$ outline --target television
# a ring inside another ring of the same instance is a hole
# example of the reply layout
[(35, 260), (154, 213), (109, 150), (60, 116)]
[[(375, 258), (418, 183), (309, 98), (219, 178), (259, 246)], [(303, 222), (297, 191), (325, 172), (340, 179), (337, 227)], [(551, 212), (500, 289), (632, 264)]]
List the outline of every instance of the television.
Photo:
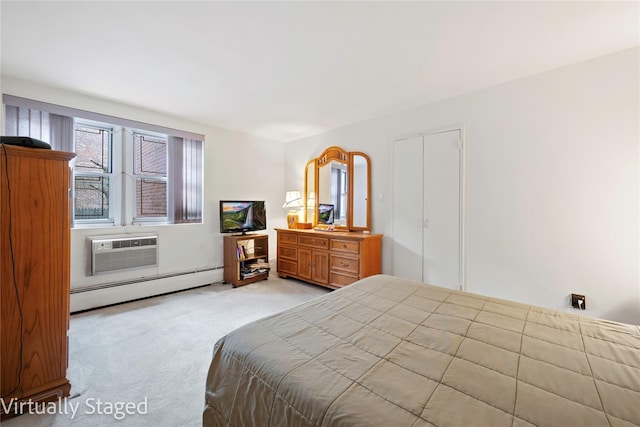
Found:
[(318, 204), (318, 223), (323, 224), (334, 224), (334, 204)]
[(220, 200), (220, 233), (243, 233), (266, 229), (266, 213), (264, 201), (240, 201)]

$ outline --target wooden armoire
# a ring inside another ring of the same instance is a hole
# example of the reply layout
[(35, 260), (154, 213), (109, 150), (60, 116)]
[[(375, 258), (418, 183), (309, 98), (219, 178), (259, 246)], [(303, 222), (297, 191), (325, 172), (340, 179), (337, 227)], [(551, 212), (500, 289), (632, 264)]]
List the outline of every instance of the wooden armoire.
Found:
[(0, 374), (2, 406), (2, 418), (16, 415), (17, 402), (39, 402), (55, 400), (69, 395), (70, 387), (66, 374), (68, 359), (68, 341), (70, 286), (70, 161), (75, 155), (71, 153), (35, 148), (6, 145), (0, 145), (0, 296), (1, 312), (0, 335)]

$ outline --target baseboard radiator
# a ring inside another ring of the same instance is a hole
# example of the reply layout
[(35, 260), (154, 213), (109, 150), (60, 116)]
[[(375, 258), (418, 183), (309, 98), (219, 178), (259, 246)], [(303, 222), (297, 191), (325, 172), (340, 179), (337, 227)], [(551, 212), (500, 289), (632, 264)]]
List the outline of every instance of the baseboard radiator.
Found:
[(75, 294), (123, 286), (135, 284), (139, 284), (161, 280), (163, 279), (176, 278), (183, 276), (192, 275), (215, 271), (224, 269), (222, 267), (211, 267), (207, 268), (203, 268), (191, 271), (185, 271), (141, 277), (132, 279), (86, 286), (73, 288), (70, 291), (71, 294)]
[(88, 258), (88, 272), (91, 276), (95, 275), (143, 267), (156, 267), (158, 264), (158, 235), (128, 235), (126, 236), (100, 236), (88, 237), (90, 255)]
[(75, 286), (71, 288), (70, 303), (71, 314), (100, 307), (172, 293), (200, 287), (222, 282), (222, 273), (223, 267), (204, 267), (191, 270), (154, 275), (83, 286)]

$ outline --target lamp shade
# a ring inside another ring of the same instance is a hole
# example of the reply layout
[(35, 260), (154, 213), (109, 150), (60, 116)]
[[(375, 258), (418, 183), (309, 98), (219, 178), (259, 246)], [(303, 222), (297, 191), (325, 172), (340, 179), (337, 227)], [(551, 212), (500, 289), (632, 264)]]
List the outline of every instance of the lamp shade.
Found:
[(303, 207), (302, 199), (300, 191), (286, 191), (285, 202), (283, 208), (295, 209)]

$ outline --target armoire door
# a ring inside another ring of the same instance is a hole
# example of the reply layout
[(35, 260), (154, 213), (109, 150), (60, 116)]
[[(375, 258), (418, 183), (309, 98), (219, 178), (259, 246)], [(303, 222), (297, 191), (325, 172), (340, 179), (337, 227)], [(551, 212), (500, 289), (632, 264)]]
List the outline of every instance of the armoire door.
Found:
[(421, 135), (394, 142), (394, 204), (393, 208), (394, 240), (394, 274), (432, 284), (455, 289), (463, 289), (462, 218), (462, 180), (461, 167), (462, 151), (460, 130)]

